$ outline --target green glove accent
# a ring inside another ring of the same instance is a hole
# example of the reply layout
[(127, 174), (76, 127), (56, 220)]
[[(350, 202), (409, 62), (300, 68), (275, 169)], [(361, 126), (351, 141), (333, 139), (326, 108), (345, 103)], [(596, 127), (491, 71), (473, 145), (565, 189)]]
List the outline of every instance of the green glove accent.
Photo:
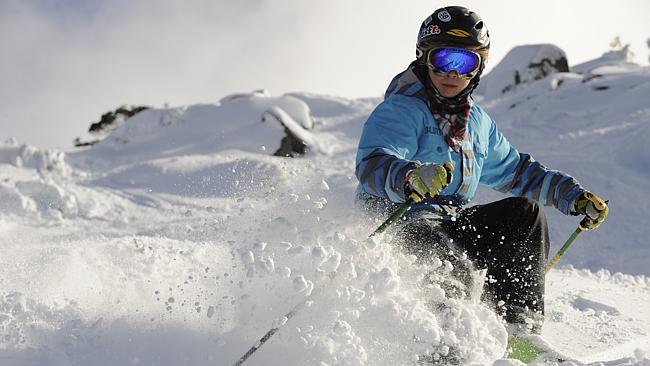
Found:
[(424, 164), (407, 173), (405, 188), (406, 195), (415, 202), (419, 202), (428, 197), (433, 197), (439, 194), (443, 189), (447, 187), (452, 180), (454, 167), (453, 162), (446, 161), (442, 164)]
[(579, 223), (579, 228), (582, 230), (591, 230), (596, 228), (605, 220), (608, 215), (608, 203), (596, 195), (587, 191), (577, 199), (574, 205), (574, 211), (579, 214), (587, 216)]

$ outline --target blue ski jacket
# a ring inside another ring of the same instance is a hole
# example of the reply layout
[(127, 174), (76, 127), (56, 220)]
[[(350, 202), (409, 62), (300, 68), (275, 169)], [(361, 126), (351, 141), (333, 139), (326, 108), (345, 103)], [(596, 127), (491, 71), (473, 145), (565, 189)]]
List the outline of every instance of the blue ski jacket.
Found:
[[(467, 127), (468, 138), (464, 141), (459, 153), (448, 146), (429, 109), (423, 85), (411, 67), (395, 77), (388, 88), (383, 101), (373, 111), (363, 126), (357, 152), (355, 173), (359, 181), (357, 197), (367, 201), (368, 197), (394, 203), (405, 202), (404, 181), (407, 172), (424, 163), (441, 163), (451, 160), (455, 166), (452, 182), (440, 193), (444, 200), (456, 206), (463, 206), (473, 198), (479, 183), (503, 192), (535, 200), (546, 206), (554, 206), (565, 214), (572, 214), (573, 202), (585, 191), (573, 177), (561, 172), (549, 169), (532, 158), (529, 154), (521, 153), (513, 147), (499, 130), (494, 120), (479, 105), (473, 104)], [(440, 197), (434, 201), (430, 199), (413, 205), (412, 210), (428, 209), (432, 206), (439, 206)]]

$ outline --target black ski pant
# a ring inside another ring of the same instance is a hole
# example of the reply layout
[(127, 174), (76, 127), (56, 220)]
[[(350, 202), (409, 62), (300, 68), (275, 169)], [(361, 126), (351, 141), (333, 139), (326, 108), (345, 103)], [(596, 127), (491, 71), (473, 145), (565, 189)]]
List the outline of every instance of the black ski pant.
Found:
[(487, 269), (487, 276), (483, 290), (483, 300), (492, 304), (508, 323), (523, 323), (531, 319), (540, 327), (543, 320), (545, 267), (549, 249), (548, 226), (542, 207), (536, 202), (520, 197), (513, 197), (487, 204), (474, 206), (461, 210), (456, 220), (449, 220), (433, 223), (429, 220), (414, 220), (403, 227), (404, 245), (407, 252), (414, 254), (420, 259), (433, 255), (441, 259), (450, 260), (455, 267), (453, 274), (462, 282), (469, 283), (468, 266), (463, 261), (463, 257), (469, 258), (475, 269)]

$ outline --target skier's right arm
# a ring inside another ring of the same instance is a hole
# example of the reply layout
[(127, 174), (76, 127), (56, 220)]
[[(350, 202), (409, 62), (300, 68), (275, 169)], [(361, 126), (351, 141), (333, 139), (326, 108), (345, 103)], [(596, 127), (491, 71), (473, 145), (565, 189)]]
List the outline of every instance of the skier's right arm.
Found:
[(421, 111), (413, 108), (412, 104), (405, 104), (402, 96), (393, 96), (376, 107), (364, 124), (357, 152), (355, 173), (361, 185), (366, 192), (396, 202), (405, 202), (404, 186), (407, 173), (417, 168), (419, 164), (410, 160), (417, 150), (418, 137), (421, 132), (423, 115)]

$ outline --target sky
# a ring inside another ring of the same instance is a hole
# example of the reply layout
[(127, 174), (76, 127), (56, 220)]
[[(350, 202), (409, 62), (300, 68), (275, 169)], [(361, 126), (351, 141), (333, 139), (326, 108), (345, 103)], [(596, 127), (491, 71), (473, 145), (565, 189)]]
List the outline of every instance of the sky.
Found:
[(612, 1), (547, 1), (545, 5), (527, 1), (460, 1), (452, 2), (411, 0), (408, 7), (399, 1), (343, 0), (251, 0), (247, 1), (207, 0), (178, 1), (76, 0), (0, 0), (0, 142), (14, 136), (18, 142), (44, 147), (70, 148), (76, 136), (88, 138), (86, 131), (91, 123), (99, 120), (101, 114), (122, 105), (174, 106), (198, 103), (213, 103), (228, 94), (266, 88), (273, 96), (289, 92), (308, 92), (353, 98), (380, 96), (393, 75), (402, 70), (414, 57), (414, 45), (420, 22), (437, 8), (448, 5), (463, 5), (481, 14), (491, 33), (492, 46), (488, 72), (513, 46), (538, 43), (554, 43), (566, 51), (571, 65), (597, 57), (609, 49), (610, 42), (617, 36), (630, 45), (638, 63), (647, 65), (650, 30), (644, 15), (650, 14), (650, 2), (643, 0), (621, 0), (614, 7)]

